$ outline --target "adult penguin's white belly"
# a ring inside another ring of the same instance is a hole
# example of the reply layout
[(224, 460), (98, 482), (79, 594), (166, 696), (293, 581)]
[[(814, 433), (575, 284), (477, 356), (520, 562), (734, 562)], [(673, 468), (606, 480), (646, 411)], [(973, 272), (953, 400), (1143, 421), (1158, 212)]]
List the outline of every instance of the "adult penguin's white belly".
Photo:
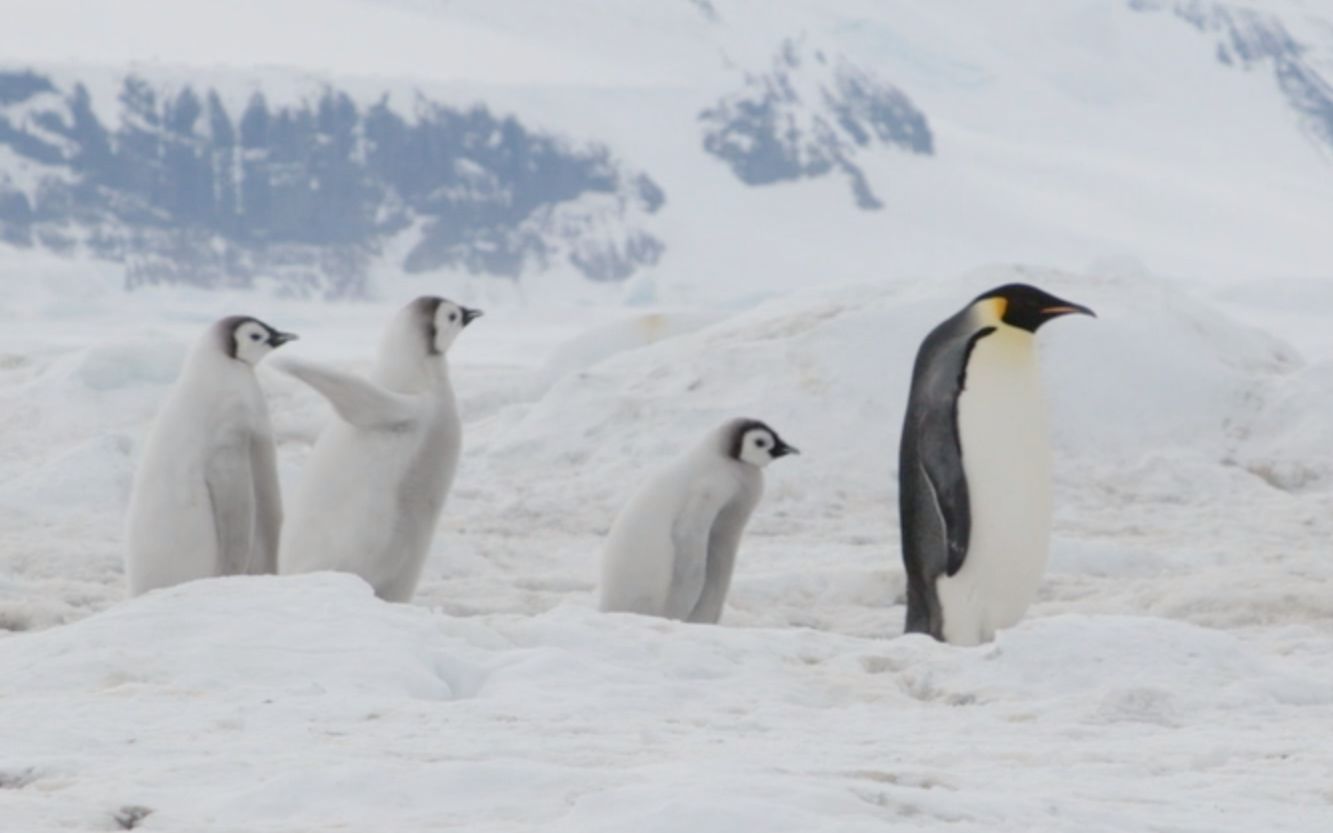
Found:
[(962, 568), (953, 577), (941, 576), (937, 583), (946, 641), (967, 646), (992, 640), (996, 630), (1016, 624), (1034, 599), (1047, 563), (1051, 520), (1050, 454), (1045, 410), (1033, 335), (1001, 324), (997, 331), (977, 342), (968, 361), (965, 387), (958, 400), (957, 415), (963, 468), (968, 487), (971, 528), (968, 551)]

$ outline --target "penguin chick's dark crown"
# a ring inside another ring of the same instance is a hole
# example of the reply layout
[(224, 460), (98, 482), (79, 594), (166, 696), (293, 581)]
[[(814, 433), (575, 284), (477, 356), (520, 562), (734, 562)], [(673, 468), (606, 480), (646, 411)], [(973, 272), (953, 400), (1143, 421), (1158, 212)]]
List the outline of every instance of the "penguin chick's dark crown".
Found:
[(221, 342), (218, 347), (228, 356), (233, 359), (237, 358), (237, 344), (235, 336), (238, 329), (246, 323), (253, 323), (263, 328), (268, 334), (267, 343), (275, 348), (296, 338), (295, 334), (279, 332), (271, 326), (251, 316), (237, 315), (227, 317), (218, 322), (217, 332)]
[[(420, 317), (426, 334), (426, 349), (429, 356), (441, 354), (436, 345), (438, 334), (436, 318), (440, 306), (447, 300), (437, 296), (423, 296), (416, 299), (412, 305)], [(480, 310), (468, 308), (458, 305), (462, 319), (462, 325), (465, 327), (482, 314)]]
[(745, 419), (736, 424), (731, 440), (729, 452), (731, 458), (740, 460), (742, 455), (745, 436), (751, 430), (760, 429), (769, 433), (774, 439), (774, 447), (770, 451), (770, 455), (775, 458), (781, 457), (796, 451), (795, 449), (784, 442), (774, 430), (762, 421), (753, 419)]
[(428, 355), (438, 355), (439, 351), (436, 346), (436, 341), (438, 334), (435, 318), (439, 307), (445, 299), (435, 296), (424, 296), (416, 299), (412, 304), (419, 317), (425, 333), (426, 341), (426, 351)]
[(1003, 309), (999, 314), (1002, 321), (1011, 326), (1034, 332), (1044, 323), (1060, 316), (1071, 314), (1082, 314), (1095, 317), (1095, 313), (1087, 307), (1067, 301), (1028, 284), (1014, 283), (995, 288), (977, 297), (973, 303), (989, 300), (996, 300), (1002, 303)]

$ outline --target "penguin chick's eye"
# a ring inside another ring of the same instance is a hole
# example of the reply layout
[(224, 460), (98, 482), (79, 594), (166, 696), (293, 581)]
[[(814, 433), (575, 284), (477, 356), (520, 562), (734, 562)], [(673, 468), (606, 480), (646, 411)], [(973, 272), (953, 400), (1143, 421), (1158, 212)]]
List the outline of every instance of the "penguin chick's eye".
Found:
[(449, 319), (452, 323), (458, 319), (458, 314), (455, 312), (450, 312)]
[(768, 444), (767, 440), (760, 438), (756, 438), (754, 441), (755, 446), (762, 448), (766, 448)]
[(257, 333), (252, 333), (250, 337), (251, 341), (258, 341), (261, 339), (261, 335)]

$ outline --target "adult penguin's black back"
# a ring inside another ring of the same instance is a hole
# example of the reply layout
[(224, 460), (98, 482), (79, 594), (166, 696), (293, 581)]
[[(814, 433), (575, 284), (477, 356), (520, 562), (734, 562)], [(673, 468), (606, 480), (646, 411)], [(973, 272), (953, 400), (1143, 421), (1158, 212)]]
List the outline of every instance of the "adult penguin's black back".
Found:
[[(956, 397), (964, 382), (967, 354), (976, 332), (969, 307), (938, 325), (921, 344), (915, 362), (910, 396), (900, 443), (899, 468), (899, 507), (903, 557), (907, 578), (907, 608), (906, 633), (926, 633), (943, 640), (943, 617), (933, 584), (942, 572), (956, 572), (965, 557), (970, 526), (967, 484), (963, 474), (956, 421)], [(951, 517), (943, 516), (946, 506)]]

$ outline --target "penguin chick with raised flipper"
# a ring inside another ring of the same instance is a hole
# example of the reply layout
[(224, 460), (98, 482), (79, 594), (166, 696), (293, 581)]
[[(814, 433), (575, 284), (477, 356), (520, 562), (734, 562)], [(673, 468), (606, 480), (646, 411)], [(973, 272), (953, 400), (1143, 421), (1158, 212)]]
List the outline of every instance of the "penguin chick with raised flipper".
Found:
[(797, 452), (764, 423), (753, 419), (734, 419), (709, 433), (699, 445), (646, 482), (630, 499), (617, 518), (608, 537), (603, 560), (600, 608), (604, 611), (630, 612), (698, 623), (718, 623), (730, 584), (737, 552), (746, 525), (763, 492), (763, 468), (776, 459)]
[(254, 374), (255, 365), (275, 348), (295, 338), (251, 317), (237, 316), (216, 321), (200, 338), (187, 359), (182, 374), (155, 421), (134, 480), (127, 525), (127, 570), (131, 595), (195, 579), (226, 575), (276, 573), (282, 510), (274, 442), (267, 405)]
[(1025, 284), (1009, 284), (985, 293), (930, 332), (918, 351), (900, 447), (899, 494), (902, 552), (908, 580), (907, 632), (922, 632), (952, 644), (973, 645), (992, 640), (997, 630), (1017, 624), (1035, 597), (1047, 561), (1051, 520), (1050, 455), (1035, 342), (1036, 331), (1048, 321), (1072, 313), (1093, 315), (1092, 311)]
[(453, 480), (461, 446), (461, 422), (448, 372), (446, 352), (464, 328), (483, 313), (437, 297), (419, 297), (401, 310), (387, 328), (371, 378), (367, 379), (303, 361), (286, 360), (276, 366), (314, 388), (332, 404), (337, 417), (320, 435), (309, 458), (283, 535), (280, 570), (283, 574), (330, 570), (354, 573), (365, 579), (382, 599), (398, 602), (411, 601), (434, 535), (438, 519)]

